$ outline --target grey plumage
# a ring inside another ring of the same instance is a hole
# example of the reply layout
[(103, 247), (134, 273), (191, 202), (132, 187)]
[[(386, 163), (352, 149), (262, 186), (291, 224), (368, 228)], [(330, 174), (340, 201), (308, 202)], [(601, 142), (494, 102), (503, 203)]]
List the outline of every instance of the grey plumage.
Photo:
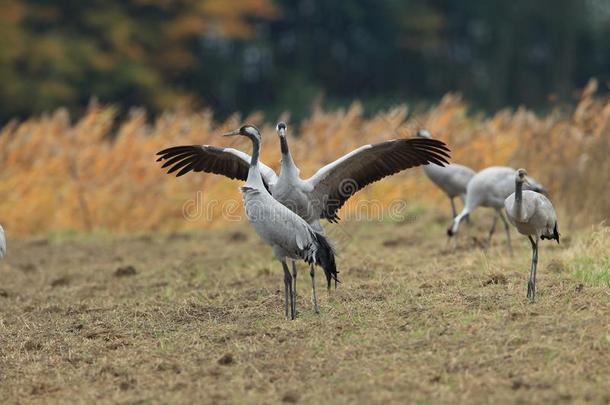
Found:
[(559, 235), (556, 212), (550, 200), (545, 196), (539, 193), (528, 190), (523, 190), (523, 186), (528, 184), (527, 173), (525, 169), (519, 169), (516, 173), (514, 179), (515, 191), (505, 199), (504, 205), (509, 221), (516, 227), (519, 233), (528, 236), (532, 247), (532, 260), (529, 279), (527, 296), (531, 303), (535, 300), (536, 281), (536, 274), (538, 258), (538, 247), (539, 239), (555, 239), (559, 244)]
[[(453, 163), (442, 166), (434, 164), (424, 165), (423, 169), (427, 177), (445, 193), (450, 200), (452, 211), (452, 219), (457, 215), (455, 207), (454, 198), (459, 197), (465, 204), (466, 192), (468, 183), (477, 172), (468, 167)], [(417, 136), (430, 139), (432, 138), (429, 131), (423, 129), (417, 132)]]
[(2, 259), (5, 257), (6, 253), (6, 248), (7, 250), (6, 243), (6, 239), (4, 230), (2, 226), (0, 224), (0, 259)]
[[(490, 242), (495, 229), (498, 217), (502, 220), (505, 226), (509, 250), (512, 254), (509, 225), (506, 219), (502, 213), (505, 199), (515, 190), (514, 185), (514, 180), (516, 172), (513, 168), (507, 167), (494, 166), (485, 169), (477, 173), (469, 182), (467, 188), (465, 205), (463, 209), (454, 219), (447, 232), (450, 237), (458, 233), (460, 222), (476, 208), (480, 206), (493, 208), (497, 214), (494, 218), (493, 223), (488, 236), (488, 242)], [(532, 178), (529, 178), (528, 189), (539, 192), (544, 192), (544, 188)]]
[[(271, 246), (277, 259), (281, 262), (284, 270), (285, 294), (285, 305), (286, 317), (294, 319), (296, 315), (296, 291), (293, 284), (294, 281), (286, 263), (286, 259), (303, 260), (311, 266), (317, 265), (322, 267), (327, 275), (328, 287), (331, 279), (338, 281), (333, 249), (323, 235), (317, 232), (302, 218), (273, 198), (266, 188), (258, 164), (261, 137), (257, 127), (247, 125), (226, 135), (231, 136), (240, 135), (250, 138), (253, 144), (253, 152), (245, 185), (240, 188), (243, 198), (246, 215), (256, 232), (265, 242)], [(313, 295), (314, 305), (317, 312), (317, 302), (314, 285)]]
[(320, 229), (319, 220), (324, 218), (332, 222), (339, 221), (338, 211), (351, 196), (369, 184), (409, 168), (430, 163), (441, 165), (448, 163), (449, 150), (443, 142), (437, 140), (416, 138), (391, 140), (375, 144), (364, 145), (319, 169), (314, 175), (307, 179), (300, 179), (300, 172), (291, 155), (286, 137), (286, 123), (278, 123), (277, 130), (280, 140), (282, 156), (280, 176), (272, 192), (275, 198), (295, 211), (316, 229)]
[[(279, 177), (267, 166), (259, 162), (264, 184), (269, 190), (274, 198), (298, 214), (319, 232), (324, 231), (319, 221), (324, 218), (332, 222), (338, 221), (338, 211), (351, 196), (367, 185), (388, 176), (409, 168), (430, 163), (441, 165), (447, 164), (449, 150), (443, 142), (437, 140), (417, 138), (392, 140), (372, 145), (365, 145), (349, 153), (320, 169), (310, 179), (302, 179), (298, 176), (300, 172), (291, 157), (286, 138), (286, 124), (280, 122), (277, 127), (282, 153), (281, 171)], [(231, 148), (218, 148), (207, 145), (192, 145), (169, 148), (159, 152), (159, 161), (165, 161), (163, 167), (170, 167), (168, 173), (177, 172), (178, 177), (190, 171), (202, 171), (219, 174), (246, 181), (250, 156)]]

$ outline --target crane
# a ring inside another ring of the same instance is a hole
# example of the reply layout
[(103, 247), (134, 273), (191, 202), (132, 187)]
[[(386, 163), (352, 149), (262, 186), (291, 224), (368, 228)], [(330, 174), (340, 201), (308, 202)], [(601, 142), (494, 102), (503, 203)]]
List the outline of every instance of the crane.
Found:
[[(275, 199), (303, 218), (317, 233), (325, 234), (320, 220), (324, 218), (331, 222), (338, 222), (339, 218), (337, 212), (350, 197), (365, 186), (382, 178), (412, 167), (432, 163), (442, 166), (448, 162), (449, 150), (443, 142), (438, 140), (418, 138), (390, 140), (376, 144), (364, 145), (319, 169), (312, 177), (304, 180), (300, 178), (300, 172), (291, 155), (286, 137), (287, 126), (283, 121), (275, 126), (280, 141), (281, 163), (279, 176), (268, 166), (257, 159), (263, 185)], [(177, 178), (189, 172), (205, 172), (223, 175), (232, 179), (247, 180), (251, 158), (248, 154), (232, 148), (224, 148), (208, 145), (187, 145), (167, 148), (157, 153), (159, 161), (164, 161), (162, 168), (168, 168), (168, 174), (176, 172)], [(296, 265), (293, 261), (292, 265), (295, 295), (297, 272)], [(310, 274), (313, 288), (315, 284), (315, 272), (312, 267)]]
[(307, 221), (314, 224), (321, 219), (326, 219), (330, 222), (339, 222), (338, 211), (351, 196), (369, 184), (406, 169), (430, 163), (441, 165), (448, 163), (449, 150), (443, 142), (438, 140), (418, 138), (389, 140), (381, 143), (364, 145), (319, 169), (314, 175), (307, 179), (300, 179), (300, 171), (294, 162), (289, 149), (286, 134), (286, 123), (280, 122), (277, 127), (281, 148), (281, 172), (273, 191), (274, 197), (283, 203), (288, 204)]
[[(502, 213), (504, 206), (504, 201), (510, 194), (514, 192), (514, 178), (516, 171), (512, 167), (497, 166), (493, 166), (482, 170), (473, 177), (468, 184), (467, 189), (465, 205), (462, 211), (453, 220), (452, 225), (448, 228), (447, 233), (450, 237), (456, 235), (459, 229), (460, 222), (476, 208), (480, 206), (493, 208), (497, 213), (494, 217), (492, 226), (489, 232), (488, 243), (489, 244), (494, 233), (498, 217), (504, 222), (509, 252), (512, 254), (509, 225), (506, 219)], [(527, 188), (538, 193), (545, 192), (543, 187), (533, 179), (529, 178)]]
[[(327, 286), (329, 290), (331, 278), (338, 282), (334, 251), (325, 236), (313, 229), (305, 220), (272, 197), (265, 185), (258, 163), (261, 144), (261, 136), (259, 131), (255, 126), (246, 125), (236, 130), (225, 134), (225, 136), (243, 136), (250, 139), (253, 145), (253, 149), (245, 185), (240, 188), (244, 203), (246, 216), (258, 235), (272, 248), (277, 259), (281, 262), (284, 273), (285, 299), (285, 314), (287, 318), (295, 319), (296, 313), (296, 295), (293, 289), (293, 281), (285, 259), (302, 260), (306, 262), (312, 267), (316, 265), (321, 266), (327, 275)], [(317, 301), (314, 283), (312, 297), (317, 313)]]
[(538, 258), (538, 245), (540, 239), (556, 240), (559, 244), (559, 235), (556, 213), (552, 203), (545, 195), (528, 190), (523, 190), (523, 186), (529, 183), (526, 169), (519, 169), (516, 173), (514, 180), (515, 182), (515, 191), (505, 199), (504, 206), (509, 220), (517, 229), (520, 234), (527, 236), (531, 243), (532, 251), (532, 258), (527, 293), (527, 297), (530, 302), (534, 302), (536, 289), (536, 274)]

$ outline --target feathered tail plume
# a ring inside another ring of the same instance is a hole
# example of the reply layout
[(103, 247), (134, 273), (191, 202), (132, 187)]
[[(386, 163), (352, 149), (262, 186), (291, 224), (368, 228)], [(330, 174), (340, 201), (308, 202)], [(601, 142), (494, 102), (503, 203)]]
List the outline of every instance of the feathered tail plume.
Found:
[(560, 234), (558, 231), (558, 227), (556, 222), (554, 227), (553, 234), (554, 235), (541, 235), (541, 239), (544, 240), (546, 239), (551, 240), (556, 240), (559, 245), (560, 241)]
[(318, 265), (324, 269), (327, 281), (327, 288), (330, 290), (331, 280), (335, 280), (335, 289), (339, 281), (338, 278), (338, 272), (336, 268), (335, 257), (335, 253), (333, 248), (324, 235), (314, 232), (318, 247), (315, 253), (315, 260)]

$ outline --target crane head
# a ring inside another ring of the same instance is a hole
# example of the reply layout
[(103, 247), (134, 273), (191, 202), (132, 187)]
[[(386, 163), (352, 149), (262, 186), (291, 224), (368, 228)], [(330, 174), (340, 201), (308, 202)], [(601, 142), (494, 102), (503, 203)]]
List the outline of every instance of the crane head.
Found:
[(432, 137), (431, 133), (426, 129), (420, 129), (416, 134), (417, 137), (431, 139)]
[(282, 122), (279, 122), (276, 127), (276, 130), (279, 136), (281, 137), (285, 137), (287, 129), (287, 127), (286, 123)]
[(528, 185), (530, 184), (527, 176), (527, 172), (525, 169), (521, 168), (517, 170), (515, 177), (515, 181), (518, 183), (523, 183)]
[(522, 168), (517, 170), (515, 177), (516, 183), (520, 183), (525, 185), (527, 190), (529, 190), (546, 195), (548, 195), (547, 190), (539, 183), (534, 179), (530, 177), (525, 169)]
[(259, 141), (261, 140), (261, 136), (260, 132), (257, 127), (256, 127), (252, 125), (244, 125), (238, 129), (227, 133), (223, 134), (223, 136), (238, 136), (238, 135), (247, 137), (252, 139), (253, 138)]

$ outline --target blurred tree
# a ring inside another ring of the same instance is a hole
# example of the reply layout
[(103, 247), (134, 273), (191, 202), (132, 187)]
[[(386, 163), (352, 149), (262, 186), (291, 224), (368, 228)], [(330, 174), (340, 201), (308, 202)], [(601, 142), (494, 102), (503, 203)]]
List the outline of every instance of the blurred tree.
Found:
[[(222, 115), (238, 110), (264, 109), (275, 117), (281, 110), (290, 110), (297, 118), (306, 114), (313, 99), (324, 94), (327, 103), (345, 104), (356, 98), (364, 100), (365, 104), (382, 107), (398, 102), (437, 99), (448, 91), (460, 91), (476, 105), (489, 110), (522, 103), (536, 107), (545, 106), (549, 99), (569, 100), (574, 89), (584, 85), (591, 76), (597, 76), (604, 81), (610, 80), (610, 53), (604, 52), (610, 45), (603, 37), (610, 27), (610, 4), (600, 0), (500, 0), (496, 1), (472, 0), (461, 2), (450, 0), (358, 0), (344, 1), (306, 0), (276, 0), (282, 17), (256, 25), (254, 37), (246, 41), (229, 41), (218, 37), (208, 38), (200, 55), (202, 67), (193, 86), (199, 86), (203, 98)], [(591, 25), (593, 8), (598, 22)]]
[(0, 0), (0, 121), (15, 115), (23, 116), (65, 105), (73, 109), (84, 106), (92, 96), (124, 106), (143, 105), (155, 111), (185, 103), (210, 106), (220, 117), (238, 111), (263, 110), (273, 117), (286, 110), (293, 111), (293, 120), (306, 115), (313, 101), (323, 96), (326, 104), (346, 104), (357, 98), (372, 108), (381, 108), (397, 102), (435, 100), (448, 91), (461, 91), (474, 105), (489, 110), (522, 103), (543, 108), (549, 100), (570, 100), (575, 89), (584, 85), (590, 77), (597, 76), (602, 83), (610, 82), (610, 2), (606, 0), (470, 0), (466, 1), (440, 0), (171, 0)]
[(185, 79), (198, 69), (198, 41), (203, 32), (216, 32), (229, 39), (245, 39), (253, 34), (249, 17), (273, 18), (277, 12), (270, 0), (234, 0), (230, 2), (219, 0), (60, 0), (0, 0), (0, 74), (3, 84), (0, 88), (1, 113), (3, 118), (43, 111), (62, 105), (74, 108), (85, 105), (93, 94), (105, 101), (118, 102), (126, 106), (141, 104), (157, 110), (192, 101), (195, 95)]
[[(290, 110), (297, 118), (305, 115), (313, 100), (323, 94), (331, 102), (345, 103), (354, 99), (375, 100), (378, 107), (405, 101), (404, 97), (420, 97), (428, 92), (421, 79), (427, 75), (422, 69), (422, 62), (415, 42), (434, 43), (438, 35), (440, 18), (435, 10), (418, 5), (422, 1), (371, 0), (333, 1), (317, 0), (276, 0), (282, 18), (260, 24), (257, 28), (254, 40), (225, 42), (214, 37), (203, 50), (201, 72), (196, 82), (205, 87), (201, 90), (220, 114), (234, 112), (236, 105), (245, 110), (264, 109), (275, 116), (284, 110)], [(417, 27), (410, 26), (409, 21), (416, 21)], [(213, 72), (224, 71), (220, 77)], [(410, 40), (414, 47), (406, 46)], [(416, 32), (416, 39), (409, 36)]]

